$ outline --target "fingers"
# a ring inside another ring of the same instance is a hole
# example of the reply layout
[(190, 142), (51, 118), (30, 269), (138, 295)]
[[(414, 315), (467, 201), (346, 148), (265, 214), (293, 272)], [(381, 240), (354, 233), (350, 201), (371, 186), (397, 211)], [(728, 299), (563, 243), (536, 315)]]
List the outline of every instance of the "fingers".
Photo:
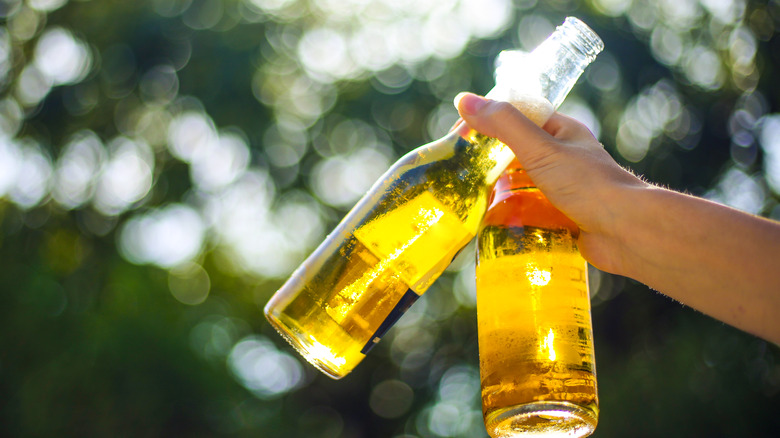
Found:
[(551, 140), (550, 135), (535, 124), (509, 103), (491, 100), (471, 93), (460, 93), (455, 99), (455, 104), (463, 120), (473, 129), (485, 135), (496, 138), (514, 150), (515, 145), (529, 144), (533, 145)]
[[(555, 112), (546, 122), (543, 128), (539, 127), (514, 106), (508, 103), (491, 100), (471, 93), (464, 92), (457, 95), (454, 102), (462, 118), (469, 127), (485, 135), (496, 138), (509, 146), (526, 169), (531, 171), (559, 158), (559, 153), (569, 149), (563, 145), (603, 151), (603, 147), (586, 126), (571, 117)], [(536, 113), (528, 115), (533, 118)]]
[(496, 138), (511, 148), (520, 161), (524, 162), (526, 158), (543, 155), (553, 139), (550, 135), (531, 121), (512, 105), (506, 102), (499, 102), (469, 93), (460, 93), (455, 99), (455, 105), (464, 121), (472, 128), (485, 135)]
[(575, 119), (566, 115), (555, 112), (542, 128), (554, 137), (563, 140), (582, 139), (590, 137), (594, 137), (590, 130), (584, 125)]

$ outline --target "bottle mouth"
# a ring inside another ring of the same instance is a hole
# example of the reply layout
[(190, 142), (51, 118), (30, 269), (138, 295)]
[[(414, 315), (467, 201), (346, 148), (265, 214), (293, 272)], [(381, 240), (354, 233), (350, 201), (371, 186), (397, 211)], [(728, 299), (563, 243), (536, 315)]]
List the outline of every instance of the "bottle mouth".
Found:
[(592, 62), (595, 58), (604, 48), (604, 44), (602, 40), (589, 26), (579, 19), (575, 17), (567, 17), (558, 29), (568, 36), (571, 36), (575, 42), (574, 46), (588, 58), (588, 62)]

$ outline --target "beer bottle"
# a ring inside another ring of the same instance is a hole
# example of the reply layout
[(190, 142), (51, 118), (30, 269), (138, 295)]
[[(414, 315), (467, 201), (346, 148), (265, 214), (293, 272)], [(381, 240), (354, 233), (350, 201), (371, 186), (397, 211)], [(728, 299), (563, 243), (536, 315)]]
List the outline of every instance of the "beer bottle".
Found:
[[(332, 378), (338, 379), (350, 372), (398, 319), (436, 280), (455, 256), (477, 234), (493, 184), (514, 157), (510, 149), (496, 140), (479, 134), (462, 123), (443, 138), (413, 150), (402, 157), (378, 180), (319, 247), (314, 251), (271, 298), (264, 309), (267, 319), (308, 361)], [(539, 125), (544, 123), (603, 46), (597, 35), (580, 20), (569, 18), (532, 53), (505, 51), (499, 56), (495, 87), (489, 94), (490, 98), (512, 102)]]
[(579, 437), (591, 434), (597, 424), (598, 404), (586, 261), (581, 256), (576, 246), (577, 226), (547, 200), (515, 159), (498, 180), (478, 235), (476, 279), (479, 353), (483, 411), (486, 428), (491, 437), (536, 436), (554, 435)]

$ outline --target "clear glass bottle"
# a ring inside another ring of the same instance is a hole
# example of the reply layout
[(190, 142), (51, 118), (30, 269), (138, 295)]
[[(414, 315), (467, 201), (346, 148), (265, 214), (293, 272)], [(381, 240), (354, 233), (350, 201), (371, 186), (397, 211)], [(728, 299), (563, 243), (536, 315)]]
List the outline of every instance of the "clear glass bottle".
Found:
[(598, 399), (586, 263), (576, 246), (577, 226), (549, 202), (515, 159), (498, 180), (478, 235), (476, 276), (479, 353), (483, 412), (487, 431), (491, 437), (550, 436), (580, 437), (590, 435), (596, 427), (598, 416)]
[[(303, 263), (271, 298), (264, 309), (267, 319), (309, 362), (331, 377), (338, 379), (350, 372), (398, 319), (428, 288), (440, 275), (458, 252), (476, 235), (493, 185), (514, 156), (506, 146), (461, 124), (445, 137), (411, 151), (397, 161), (372, 187), (326, 239)], [(578, 19), (568, 18), (550, 37), (531, 53), (504, 52), (500, 55), (495, 87), (489, 94), (490, 98), (512, 102), (539, 125), (544, 123), (603, 46), (597, 35)]]

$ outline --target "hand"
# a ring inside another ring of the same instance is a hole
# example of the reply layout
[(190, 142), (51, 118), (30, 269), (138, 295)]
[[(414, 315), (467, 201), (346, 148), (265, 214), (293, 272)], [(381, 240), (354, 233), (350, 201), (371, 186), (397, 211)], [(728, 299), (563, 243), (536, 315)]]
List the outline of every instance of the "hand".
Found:
[(578, 245), (583, 256), (593, 265), (603, 270), (616, 273), (621, 271), (621, 261), (615, 259), (616, 252), (607, 250), (611, 245), (610, 240), (616, 239), (615, 232), (622, 206), (616, 204), (618, 191), (627, 188), (645, 188), (647, 184), (617, 164), (587, 128), (576, 120), (558, 113), (553, 114), (542, 130), (511, 104), (491, 100), (469, 93), (460, 93), (456, 99), (456, 105), (463, 120), (472, 128), (483, 134), (499, 139), (512, 149), (525, 170), (539, 188), (554, 205), (576, 223), (580, 229)]
[(585, 126), (566, 116), (554, 113), (541, 130), (510, 104), (490, 100), (468, 93), (461, 93), (456, 100), (460, 115), (469, 126), (481, 133), (499, 139), (512, 149), (530, 177), (551, 202), (579, 226), (578, 246), (584, 258), (599, 269), (633, 278), (668, 296), (731, 325), (780, 345), (780, 275), (780, 223), (762, 218), (702, 199), (654, 186), (643, 181), (617, 164), (602, 147)]

